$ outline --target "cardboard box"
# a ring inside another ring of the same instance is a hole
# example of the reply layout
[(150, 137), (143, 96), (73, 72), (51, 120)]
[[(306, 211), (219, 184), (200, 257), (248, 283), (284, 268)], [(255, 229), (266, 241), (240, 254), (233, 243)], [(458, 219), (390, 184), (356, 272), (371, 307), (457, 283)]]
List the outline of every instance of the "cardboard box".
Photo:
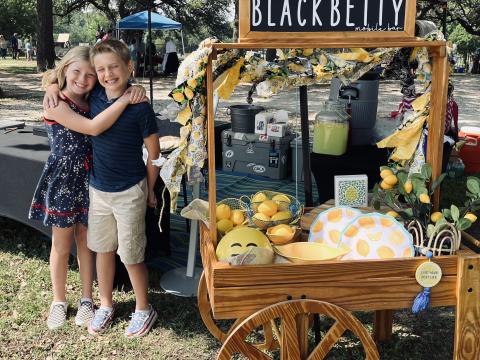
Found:
[(367, 207), (368, 203), (368, 176), (363, 174), (361, 175), (342, 175), (334, 177), (335, 191), (335, 206), (363, 207)]
[(267, 136), (278, 137), (283, 137), (286, 135), (287, 131), (287, 124), (283, 124), (271, 123), (272, 124), (267, 124)]

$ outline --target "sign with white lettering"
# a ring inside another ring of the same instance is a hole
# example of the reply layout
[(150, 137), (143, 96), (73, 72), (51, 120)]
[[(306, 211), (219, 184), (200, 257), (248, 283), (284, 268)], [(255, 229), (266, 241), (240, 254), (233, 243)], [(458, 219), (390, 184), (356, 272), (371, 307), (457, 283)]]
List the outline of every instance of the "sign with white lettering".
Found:
[(240, 42), (250, 42), (256, 39), (275, 39), (275, 41), (285, 40), (292, 39), (292, 35), (310, 39), (326, 38), (327, 36), (341, 38), (347, 34), (349, 38), (365, 38), (365, 32), (369, 33), (368, 37), (374, 36), (394, 38), (410, 38), (414, 36), (415, 13), (416, 0), (240, 0)]

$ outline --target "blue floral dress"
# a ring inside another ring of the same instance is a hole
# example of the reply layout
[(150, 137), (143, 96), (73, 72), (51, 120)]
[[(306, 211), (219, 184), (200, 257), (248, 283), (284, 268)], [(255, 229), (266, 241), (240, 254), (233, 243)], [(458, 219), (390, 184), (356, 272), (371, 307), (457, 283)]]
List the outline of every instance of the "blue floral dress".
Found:
[[(51, 152), (46, 163), (34, 194), (28, 218), (42, 221), (45, 226), (54, 226), (64, 228), (70, 227), (77, 223), (87, 224), (89, 201), (88, 191), (89, 181), (89, 171), (91, 166), (92, 150), (90, 140), (86, 135), (70, 130), (53, 120), (45, 120)], [(81, 108), (68, 98), (66, 102), (76, 113), (89, 118), (89, 111)]]

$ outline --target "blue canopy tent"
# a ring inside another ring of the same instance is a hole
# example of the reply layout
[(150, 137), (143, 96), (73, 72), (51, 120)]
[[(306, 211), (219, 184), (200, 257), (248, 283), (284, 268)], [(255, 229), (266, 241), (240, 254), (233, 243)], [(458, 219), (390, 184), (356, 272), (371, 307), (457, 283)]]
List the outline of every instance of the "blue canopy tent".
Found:
[[(126, 17), (122, 19), (117, 22), (117, 29), (122, 30), (148, 30), (148, 10), (145, 10)], [(182, 24), (175, 21), (171, 19), (154, 12), (151, 12), (151, 30), (181, 30), (182, 48), (183, 53), (185, 54), (182, 28)]]
[[(117, 22), (117, 30), (148, 30), (148, 35), (151, 40), (151, 30), (180, 30), (181, 34), (182, 46), (183, 55), (185, 53), (183, 35), (182, 24), (159, 14), (148, 10), (145, 10), (126, 17)], [(150, 80), (150, 95), (151, 101), (153, 104), (153, 92), (152, 75), (153, 77), (151, 66), (152, 62), (150, 58), (149, 64), (150, 68), (149, 74)]]

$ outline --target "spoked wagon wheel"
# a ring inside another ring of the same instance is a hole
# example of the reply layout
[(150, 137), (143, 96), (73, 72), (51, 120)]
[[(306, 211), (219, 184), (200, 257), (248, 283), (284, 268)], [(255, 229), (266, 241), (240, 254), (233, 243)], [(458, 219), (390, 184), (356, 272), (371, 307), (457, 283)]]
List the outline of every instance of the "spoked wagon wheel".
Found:
[[(203, 272), (199, 281), (197, 300), (198, 306), (202, 320), (209, 331), (216, 339), (223, 343), (224, 343), (227, 338), (233, 330), (235, 330), (237, 326), (245, 320), (245, 318), (239, 318), (233, 323), (227, 331), (222, 330), (217, 324), (213, 318), (206, 284), (205, 273)], [(262, 350), (270, 350), (278, 348), (278, 342), (274, 338), (272, 328), (267, 321), (267, 325), (263, 326), (263, 333), (264, 341), (252, 344), (255, 347)]]
[[(345, 331), (349, 330), (359, 338), (363, 346), (367, 360), (376, 360), (380, 358), (375, 343), (361, 322), (349, 312), (333, 304), (314, 300), (293, 300), (272, 305), (253, 314), (243, 321), (226, 339), (218, 355), (217, 360), (229, 360), (235, 354), (242, 354), (249, 359), (264, 360), (273, 360), (271, 357), (246, 341), (250, 333), (261, 325), (270, 322), (274, 324), (278, 318), (280, 322), (279, 334), (280, 352), (280, 360), (323, 360)], [(308, 332), (310, 327), (308, 319), (310, 314), (323, 314), (336, 321), (317, 345), (308, 354)]]

